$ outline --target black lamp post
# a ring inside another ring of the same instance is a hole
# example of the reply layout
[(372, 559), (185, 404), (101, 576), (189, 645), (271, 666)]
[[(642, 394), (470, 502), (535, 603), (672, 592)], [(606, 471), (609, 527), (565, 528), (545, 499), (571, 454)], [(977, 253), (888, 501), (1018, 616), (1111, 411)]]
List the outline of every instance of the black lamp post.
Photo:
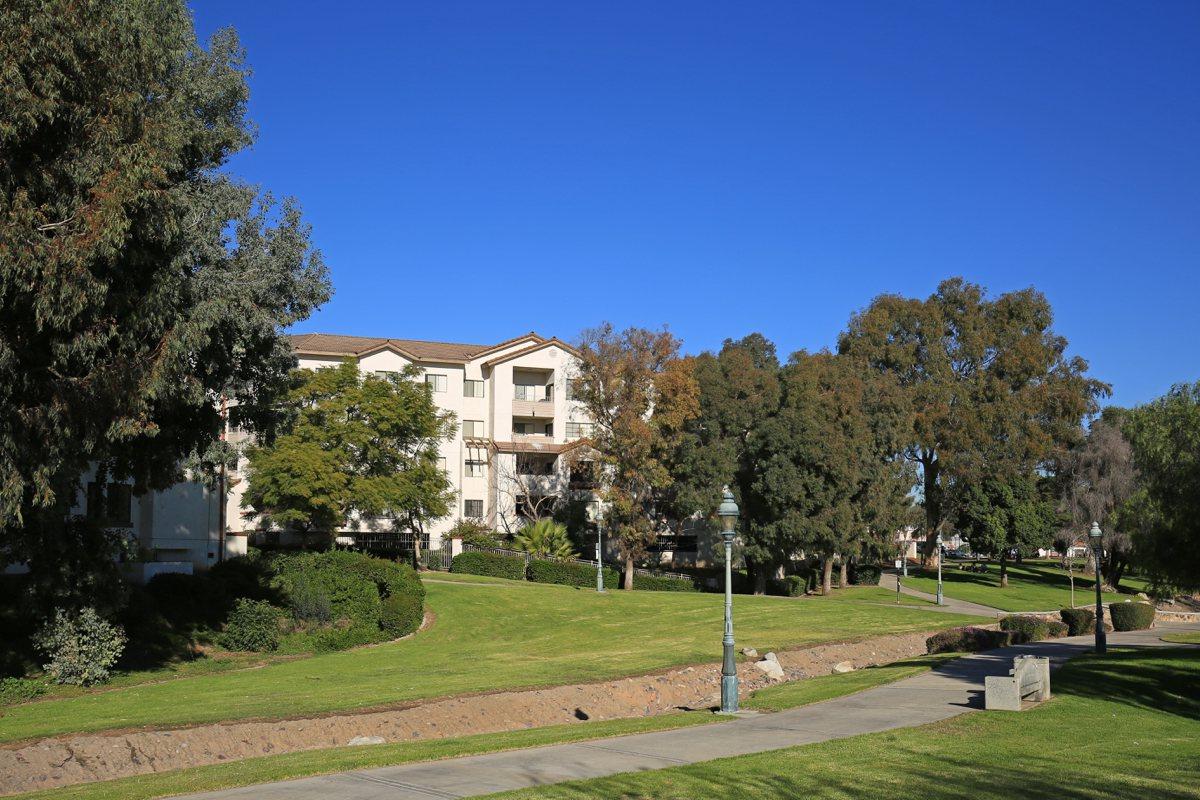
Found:
[(1102, 579), (1101, 566), (1103, 551), (1102, 532), (1097, 522), (1093, 522), (1089, 534), (1089, 539), (1092, 547), (1095, 564), (1096, 602), (1095, 649), (1098, 654), (1106, 654), (1106, 636), (1101, 588)]
[(725, 591), (723, 657), (721, 689), (721, 713), (735, 713), (738, 709), (738, 680), (735, 660), (732, 615), (732, 580), (731, 576), (732, 546), (739, 509), (728, 486), (724, 486), (723, 499), (719, 507), (718, 514), (721, 519), (725, 558)]

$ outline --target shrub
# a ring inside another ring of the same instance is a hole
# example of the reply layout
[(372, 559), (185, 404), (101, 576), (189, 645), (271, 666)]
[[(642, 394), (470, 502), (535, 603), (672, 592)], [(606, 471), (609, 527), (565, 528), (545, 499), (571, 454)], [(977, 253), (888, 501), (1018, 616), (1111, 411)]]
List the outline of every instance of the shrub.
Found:
[(211, 567), (206, 574), (211, 581), (221, 587), (223, 594), (229, 598), (230, 608), (233, 601), (241, 597), (272, 601), (278, 599), (271, 587), (271, 573), (268, 562), (259, 555), (257, 550), (253, 550), (253, 554), (226, 559)]
[(809, 578), (804, 575), (789, 575), (781, 579), (768, 581), (767, 593), (772, 595), (790, 597), (799, 597), (805, 595)]
[(950, 629), (937, 633), (927, 639), (927, 653), (932, 654), (947, 652), (974, 652), (1004, 647), (1013, 643), (1013, 633), (1003, 630), (999, 631), (969, 626)]
[(1150, 628), (1154, 620), (1155, 614), (1155, 607), (1149, 603), (1131, 602), (1109, 604), (1109, 612), (1114, 630), (1119, 631), (1143, 630)]
[(337, 626), (324, 628), (313, 632), (309, 637), (313, 650), (319, 653), (332, 652), (344, 650), (354, 647), (381, 641), (385, 638), (384, 632), (376, 625), (368, 625), (356, 623), (348, 626)]
[[(582, 587), (596, 586), (596, 570), (594, 565), (538, 559), (530, 559), (527, 571), (527, 579), (533, 582)], [(620, 577), (616, 570), (607, 567), (603, 569), (605, 586), (611, 588), (619, 586)]]
[(220, 644), (228, 650), (265, 652), (277, 650), (279, 643), (279, 624), (280, 610), (265, 601), (241, 598), (237, 600), (223, 631), (218, 638)]
[(424, 598), (425, 590), (417, 572), (410, 565), (374, 557), (362, 553), (347, 551), (332, 551), (318, 554), (313, 562), (322, 569), (331, 569), (362, 577), (374, 583), (380, 596), (387, 597), (393, 594), (414, 593)]
[(1095, 614), (1091, 609), (1083, 608), (1062, 608), (1059, 613), (1068, 630), (1068, 635), (1074, 636), (1087, 634), (1095, 632)]
[(468, 519), (458, 521), (443, 538), (461, 538), (463, 545), (484, 548), (502, 548), (502, 538), (492, 529), (480, 522)]
[(154, 576), (145, 586), (145, 590), (153, 599), (155, 606), (167, 621), (177, 628), (212, 627), (218, 626), (228, 613), (232, 600), (226, 593), (224, 584), (214, 580), (208, 575), (194, 575), (178, 573), (165, 573)]
[(693, 580), (689, 578), (675, 578), (664, 576), (652, 576), (640, 574), (635, 572), (632, 586), (636, 590), (659, 591), (697, 591), (696, 586)]
[(1054, 621), (1052, 620), (1047, 622), (1048, 628), (1048, 638), (1060, 638), (1068, 635), (1069, 629), (1067, 625), (1060, 621)]
[(569, 559), (577, 557), (567, 532), (566, 526), (551, 519), (542, 519), (523, 528), (514, 538), (515, 549), (529, 553), (533, 557), (553, 559)]
[(850, 565), (849, 570), (849, 580), (852, 585), (864, 585), (873, 586), (878, 585), (882, 572), (881, 567), (875, 564), (865, 564), (855, 563)]
[(1040, 618), (1026, 615), (1010, 615), (1001, 619), (1000, 624), (1001, 630), (1013, 633), (1013, 644), (1039, 641), (1049, 638), (1049, 625), (1047, 621)]
[(45, 692), (47, 687), (43, 682), (31, 679), (14, 677), (0, 678), (0, 706), (10, 705), (27, 701), (35, 698)]
[(412, 633), (418, 630), (423, 620), (424, 613), (422, 599), (414, 593), (390, 595), (382, 601), (379, 628), (391, 638), (398, 638)]
[(57, 610), (53, 619), (36, 635), (35, 645), (51, 659), (43, 668), (55, 682), (61, 684), (89, 685), (107, 681), (110, 675), (110, 668), (116, 663), (124, 649), (127, 640), (123, 629), (106, 621), (92, 607), (85, 607), (74, 616), (61, 609)]
[(333, 620), (332, 601), (320, 581), (305, 574), (301, 573), (289, 577), (284, 587), (286, 591), (288, 605), (295, 619), (319, 622), (329, 622)]
[[(387, 584), (391, 573), (386, 570), (387, 562), (356, 553), (331, 551), (323, 553), (307, 553), (276, 560), (275, 567), (279, 576), (275, 583), (283, 592), (295, 618), (319, 621), (347, 619), (357, 624), (378, 626), (381, 598), (379, 582)], [(367, 562), (377, 561), (379, 566)]]
[(474, 551), (462, 552), (453, 558), (451, 565), (452, 572), (505, 578), (515, 580), (523, 580), (526, 572), (526, 562), (524, 557), (493, 553)]

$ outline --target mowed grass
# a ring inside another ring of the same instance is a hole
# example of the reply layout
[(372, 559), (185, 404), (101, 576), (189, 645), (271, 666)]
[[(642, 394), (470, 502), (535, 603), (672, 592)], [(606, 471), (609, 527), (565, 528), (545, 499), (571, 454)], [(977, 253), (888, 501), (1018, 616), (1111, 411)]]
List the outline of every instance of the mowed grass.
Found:
[(1162, 641), (1171, 643), (1188, 644), (1200, 644), (1200, 632), (1193, 631), (1191, 632), (1183, 632), (1169, 633), (1160, 637)]
[(870, 667), (843, 674), (830, 674), (797, 681), (786, 682), (755, 691), (740, 707), (752, 710), (778, 711), (824, 701), (883, 685), (920, 674), (961, 656), (956, 653), (945, 653), (911, 658), (889, 664)]
[[(723, 598), (717, 594), (613, 591), (600, 596), (595, 591), (490, 579), (428, 583), (428, 602), (437, 619), (432, 627), (404, 641), (247, 669), (90, 692), (76, 697), (51, 699), (5, 708), (0, 719), (0, 741), (12, 741), (68, 733), (143, 726), (173, 726), (233, 719), (291, 717), (330, 711), (350, 711), (451, 694), (574, 683), (645, 673), (678, 665), (719, 660)], [(735, 627), (739, 646), (774, 649), (902, 632), (927, 631), (976, 622), (979, 618), (887, 605), (888, 591), (872, 587), (842, 591), (831, 597), (798, 599), (743, 596), (735, 597)]]
[[(972, 573), (958, 569), (957, 562), (947, 559), (942, 570), (945, 597), (981, 604), (1008, 611), (1053, 611), (1071, 605), (1070, 581), (1066, 572), (1056, 565), (1048, 562), (1027, 562), (1008, 566), (1009, 585), (1003, 588), (999, 586), (999, 564), (988, 563), (986, 573)], [(910, 569), (910, 577), (900, 579), (905, 586), (932, 594), (936, 593), (936, 570), (914, 571)], [(1075, 576), (1075, 602), (1078, 607), (1095, 603), (1095, 583), (1093, 578), (1077, 572)], [(1105, 602), (1121, 602), (1131, 599), (1131, 595), (1105, 592), (1103, 596)], [(1121, 586), (1141, 591), (1145, 584), (1135, 579), (1124, 579)]]
[(638, 798), (642, 800), (690, 800), (694, 798), (880, 798), (907, 797), (934, 800), (1003, 798), (1125, 800), (1129, 798), (1200, 798), (1200, 692), (1200, 651), (1127, 652), (1077, 659), (1054, 674), (1054, 699), (1026, 712), (978, 712), (930, 725), (651, 772), (633, 773), (489, 796), (495, 800), (580, 800), (584, 798)]

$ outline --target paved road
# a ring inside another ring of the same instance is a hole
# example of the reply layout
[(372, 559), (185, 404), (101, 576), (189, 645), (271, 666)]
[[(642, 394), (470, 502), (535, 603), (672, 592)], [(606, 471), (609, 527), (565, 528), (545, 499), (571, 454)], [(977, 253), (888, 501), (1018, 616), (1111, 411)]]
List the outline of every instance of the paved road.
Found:
[[(624, 772), (659, 769), (735, 755), (748, 754), (937, 721), (981, 708), (985, 675), (1006, 673), (1017, 653), (1034, 653), (1051, 657), (1053, 666), (1091, 649), (1092, 637), (1075, 637), (965, 656), (928, 673), (852, 695), (780, 713), (748, 715), (728, 723), (446, 760), (349, 772), (188, 796), (196, 800), (233, 800), (240, 797), (261, 800), (424, 800), (431, 798), (458, 798)], [(1164, 626), (1152, 631), (1109, 634), (1109, 645), (1163, 646), (1158, 637), (1167, 630), (1200, 630), (1200, 624)]]
[[(925, 607), (921, 610), (941, 610), (947, 612), (982, 616), (998, 617), (1009, 613), (996, 608), (970, 602), (950, 598), (943, 596), (943, 606), (935, 606), (931, 609)], [(905, 585), (903, 577), (901, 577), (901, 593), (910, 596), (926, 600), (932, 603), (936, 603), (936, 595), (922, 592)], [(889, 571), (881, 574), (879, 586), (894, 592), (896, 588), (897, 574)]]

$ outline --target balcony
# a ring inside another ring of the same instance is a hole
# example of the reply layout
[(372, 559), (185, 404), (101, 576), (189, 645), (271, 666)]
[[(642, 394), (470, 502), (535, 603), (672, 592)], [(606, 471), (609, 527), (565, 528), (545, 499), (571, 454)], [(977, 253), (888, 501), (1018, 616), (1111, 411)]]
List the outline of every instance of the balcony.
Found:
[(514, 399), (512, 406), (512, 416), (537, 419), (552, 419), (554, 415), (554, 403), (552, 399), (530, 400)]

